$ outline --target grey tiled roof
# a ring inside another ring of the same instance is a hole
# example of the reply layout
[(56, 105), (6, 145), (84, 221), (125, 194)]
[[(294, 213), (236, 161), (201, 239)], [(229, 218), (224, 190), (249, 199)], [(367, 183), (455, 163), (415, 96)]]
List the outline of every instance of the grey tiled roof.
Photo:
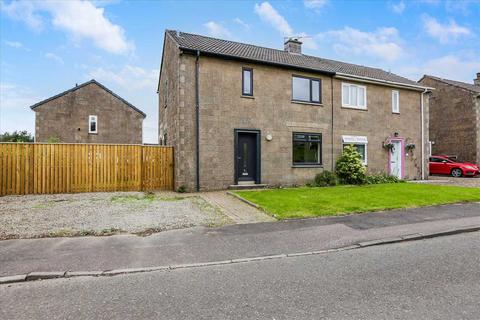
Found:
[(480, 93), (480, 86), (463, 82), (453, 80), (445, 79), (433, 76), (427, 75), (423, 75), (425, 76), (421, 78), (429, 78), (435, 80), (454, 86), (459, 87), (463, 89), (478, 93)]
[(198, 50), (204, 53), (228, 57), (248, 60), (272, 64), (276, 64), (294, 68), (308, 69), (314, 71), (335, 74), (342, 74), (360, 77), (366, 77), (378, 80), (422, 87), (416, 82), (386, 71), (379, 69), (337, 61), (301, 54), (290, 53), (283, 50), (274, 49), (236, 42), (171, 30), (165, 31), (176, 41), (181, 49), (188, 50)]
[(29, 107), (33, 110), (37, 107), (57, 98), (81, 88), (90, 84), (95, 84), (97, 85), (112, 95), (120, 100), (139, 113), (145, 118), (146, 114), (124, 99), (119, 96), (109, 89), (97, 81), (93, 79), (91, 80), (86, 82), (82, 84), (76, 86), (70, 89), (60, 93), (56, 95), (41, 101)]

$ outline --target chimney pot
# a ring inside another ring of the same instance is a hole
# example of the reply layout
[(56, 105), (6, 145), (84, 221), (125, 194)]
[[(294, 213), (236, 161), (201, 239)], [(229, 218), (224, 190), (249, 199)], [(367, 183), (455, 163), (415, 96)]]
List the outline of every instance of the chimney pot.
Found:
[(479, 86), (480, 86), (480, 72), (477, 72), (476, 76), (477, 76), (475, 80), (474, 78), (474, 85)]
[(289, 37), (284, 43), (284, 50), (288, 52), (293, 53), (301, 54), (301, 48), (302, 42), (297, 39), (299, 38)]

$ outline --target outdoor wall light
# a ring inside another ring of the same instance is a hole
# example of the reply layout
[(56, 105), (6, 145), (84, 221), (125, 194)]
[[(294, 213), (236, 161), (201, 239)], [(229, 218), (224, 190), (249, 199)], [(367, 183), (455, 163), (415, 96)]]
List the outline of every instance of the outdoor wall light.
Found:
[(273, 138), (271, 134), (267, 134), (265, 138), (267, 141), (271, 141)]

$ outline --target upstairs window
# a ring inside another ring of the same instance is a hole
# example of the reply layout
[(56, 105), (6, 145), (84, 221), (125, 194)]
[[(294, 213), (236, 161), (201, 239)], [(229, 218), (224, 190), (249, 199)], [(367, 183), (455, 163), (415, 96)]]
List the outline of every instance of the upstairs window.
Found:
[(343, 83), (342, 86), (342, 107), (353, 108), (358, 109), (362, 109), (367, 110), (366, 91), (366, 87), (358, 85)]
[(392, 112), (395, 113), (400, 113), (399, 98), (399, 91), (393, 90), (392, 93)]
[(321, 134), (313, 133), (293, 133), (293, 165), (322, 165), (322, 138)]
[(97, 116), (95, 115), (89, 115), (89, 133), (97, 133)]
[(242, 95), (249, 96), (253, 96), (253, 69), (249, 68), (243, 68), (242, 71)]
[(321, 103), (321, 79), (313, 79), (304, 77), (294, 76), (292, 78), (292, 100), (295, 101), (314, 103)]

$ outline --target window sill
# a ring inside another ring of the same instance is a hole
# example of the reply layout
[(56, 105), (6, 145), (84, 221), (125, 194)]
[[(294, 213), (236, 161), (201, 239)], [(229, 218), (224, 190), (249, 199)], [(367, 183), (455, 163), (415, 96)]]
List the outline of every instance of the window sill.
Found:
[(95, 132), (90, 132), (87, 134), (92, 135), (96, 135), (99, 133)]
[(392, 114), (399, 115), (400, 115), (400, 112), (392, 112)]
[(321, 103), (310, 102), (295, 100), (291, 100), (291, 103), (300, 104), (308, 105), (323, 106), (323, 104)]
[(343, 104), (341, 108), (345, 109), (349, 109), (361, 111), (368, 111), (368, 109), (367, 108), (363, 108), (350, 106), (343, 106)]
[(298, 164), (294, 164), (290, 167), (295, 168), (323, 168), (323, 164), (304, 164), (306, 165)]
[(255, 99), (253, 95), (252, 96), (248, 95), (241, 95), (241, 98), (251, 99)]

